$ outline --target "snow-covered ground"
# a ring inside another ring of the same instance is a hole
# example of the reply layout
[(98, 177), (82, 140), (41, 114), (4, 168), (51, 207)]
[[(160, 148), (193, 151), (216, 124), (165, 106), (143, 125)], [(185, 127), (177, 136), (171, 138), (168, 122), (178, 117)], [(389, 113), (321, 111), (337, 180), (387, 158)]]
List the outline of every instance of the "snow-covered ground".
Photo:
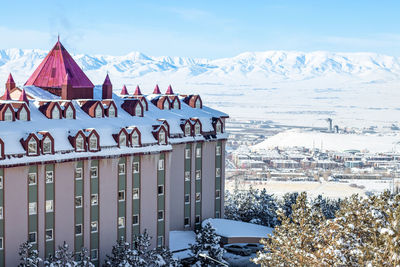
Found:
[(180, 259), (186, 258), (189, 257), (190, 253), (190, 244), (194, 244), (195, 243), (196, 235), (193, 231), (170, 231), (169, 242), (169, 247), (172, 252), (177, 251), (179, 251), (174, 253), (173, 253), (175, 258)]

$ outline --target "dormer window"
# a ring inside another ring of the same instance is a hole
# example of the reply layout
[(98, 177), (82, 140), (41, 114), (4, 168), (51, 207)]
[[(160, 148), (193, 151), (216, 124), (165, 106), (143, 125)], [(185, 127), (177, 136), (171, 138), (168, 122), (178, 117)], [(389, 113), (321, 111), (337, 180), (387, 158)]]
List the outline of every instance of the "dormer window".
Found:
[(217, 134), (222, 133), (222, 125), (220, 121), (218, 120), (216, 123), (216, 132)]
[(52, 152), (52, 143), (51, 139), (47, 136), (46, 136), (43, 141), (42, 147), (43, 151), (43, 154), (51, 154)]
[(74, 112), (71, 106), (68, 105), (65, 111), (65, 118), (68, 119), (74, 119)]
[(139, 116), (142, 117), (143, 115), (143, 108), (138, 102), (136, 105), (135, 112), (135, 116)]
[(163, 128), (159, 131), (158, 138), (159, 144), (164, 145), (166, 145), (167, 141), (166, 143), (166, 134), (164, 129)]
[(38, 146), (37, 142), (35, 138), (30, 138), (30, 140), (28, 142), (28, 155), (37, 155), (38, 153)]
[(201, 133), (201, 127), (199, 123), (200, 122), (196, 122), (195, 127), (195, 135), (200, 135)]
[(112, 105), (110, 105), (108, 109), (108, 117), (116, 117), (115, 107)]
[(95, 117), (98, 118), (102, 118), (103, 116), (103, 112), (101, 107), (99, 103), (96, 107), (95, 112)]
[(169, 110), (170, 109), (170, 105), (168, 100), (166, 99), (164, 100), (163, 109), (165, 110)]
[(118, 143), (119, 143), (119, 147), (123, 147), (127, 146), (127, 140), (125, 132), (122, 131), (119, 136)]
[(76, 147), (76, 151), (79, 152), (85, 151), (84, 139), (82, 135), (81, 134), (77, 136), (75, 142)]
[(201, 101), (198, 97), (195, 102), (195, 108), (196, 108), (200, 109), (201, 107)]
[(55, 105), (53, 108), (52, 113), (52, 119), (60, 119), (60, 112), (59, 108)]
[(13, 121), (13, 113), (10, 107), (8, 107), (4, 113), (4, 121)]
[(28, 119), (28, 114), (26, 108), (22, 108), (19, 113), (19, 120), (22, 121), (27, 121)]
[(191, 134), (191, 126), (189, 122), (185, 124), (185, 136), (190, 136)]
[(145, 109), (145, 107), (147, 111), (147, 104), (147, 103), (144, 97), (142, 97), (140, 101), (142, 105), (143, 109)]
[(136, 131), (135, 131), (134, 132), (133, 131), (131, 136), (132, 142), (132, 146), (134, 147), (138, 147), (140, 145), (139, 140), (139, 133)]
[(95, 151), (98, 150), (98, 139), (96, 135), (94, 134), (92, 134), (89, 139), (89, 148), (91, 151)]
[(180, 109), (179, 104), (179, 100), (176, 99), (173, 103), (173, 109)]

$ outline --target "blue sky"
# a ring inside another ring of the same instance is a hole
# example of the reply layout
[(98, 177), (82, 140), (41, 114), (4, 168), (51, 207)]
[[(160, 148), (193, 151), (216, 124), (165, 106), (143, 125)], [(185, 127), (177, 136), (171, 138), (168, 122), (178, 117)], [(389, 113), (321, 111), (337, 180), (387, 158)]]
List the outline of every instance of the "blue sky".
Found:
[(135, 1), (100, 1), (78, 0), (60, 1), (2, 0), (0, 22), (0, 49), (15, 47), (48, 49), (55, 43), (58, 32), (65, 46), (73, 53), (122, 55), (136, 50), (152, 56), (183, 56), (216, 58), (233, 56), (246, 51), (287, 50), (314, 51), (319, 50), (352, 52), (365, 51), (400, 56), (400, 1), (338, 0), (295, 1), (273, 0), (224, 1), (220, 0), (176, 1)]

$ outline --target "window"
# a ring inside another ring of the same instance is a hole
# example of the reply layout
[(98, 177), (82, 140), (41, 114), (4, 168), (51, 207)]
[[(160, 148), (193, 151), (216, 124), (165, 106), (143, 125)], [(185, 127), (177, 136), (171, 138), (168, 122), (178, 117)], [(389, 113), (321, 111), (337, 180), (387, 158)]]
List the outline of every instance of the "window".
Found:
[(201, 158), (202, 150), (201, 152), (201, 147), (197, 147), (199, 148), (196, 148), (196, 158)]
[(33, 138), (31, 138), (28, 143), (28, 155), (37, 155), (38, 151), (37, 150), (37, 141)]
[(4, 249), (3, 238), (4, 237), (0, 237), (0, 250), (3, 250)]
[(217, 189), (215, 195), (218, 200), (220, 197), (220, 191), (221, 190)]
[(52, 112), (52, 119), (60, 119), (60, 111), (58, 107), (56, 106), (54, 106)]
[(77, 208), (81, 208), (82, 206), (82, 196), (76, 196), (75, 199), (75, 207)]
[(173, 109), (179, 109), (179, 100), (176, 99), (173, 104)]
[(166, 98), (163, 104), (163, 109), (168, 110), (169, 110), (170, 106), (170, 105), (167, 99)]
[(27, 112), (25, 108), (22, 108), (19, 113), (19, 120), (22, 121), (27, 121), (28, 117), (28, 116)]
[(125, 147), (127, 145), (127, 141), (126, 134), (123, 132), (121, 132), (119, 136), (119, 138), (118, 142), (120, 147)]
[(186, 123), (185, 126), (185, 136), (190, 136), (191, 134), (191, 127), (190, 123)]
[(85, 149), (84, 143), (84, 139), (82, 135), (78, 135), (78, 136), (75, 141), (76, 145), (76, 151), (84, 151)]
[(12, 121), (13, 119), (13, 115), (12, 111), (10, 107), (8, 107), (5, 112), (4, 115), (4, 121)]
[(190, 181), (190, 171), (185, 171), (185, 181)]
[(97, 150), (98, 148), (98, 139), (96, 135), (94, 134), (92, 134), (89, 139), (89, 146), (90, 150)]
[(201, 193), (200, 192), (196, 192), (195, 199), (196, 197), (196, 202), (200, 202), (201, 200)]
[(158, 138), (159, 144), (164, 145), (166, 144), (166, 135), (164, 130), (162, 128), (159, 132), (159, 134)]
[(36, 173), (29, 173), (28, 176), (28, 181), (29, 185), (36, 185)]
[(132, 220), (132, 224), (135, 225), (139, 225), (139, 216), (140, 215), (137, 214), (133, 215)]
[(163, 236), (158, 236), (157, 241), (157, 247), (162, 247), (163, 245), (163, 241), (164, 243), (163, 239), (164, 241)]
[(98, 260), (98, 249), (92, 249), (90, 255), (91, 260), (94, 261)]
[(52, 143), (51, 139), (47, 136), (46, 136), (43, 141), (43, 154), (51, 154), (52, 152)]
[(137, 102), (135, 109), (135, 116), (143, 116), (143, 110), (142, 106), (138, 103)]
[(222, 133), (222, 126), (220, 121), (217, 121), (216, 124), (216, 131), (217, 135), (218, 133)]
[(164, 220), (164, 211), (163, 210), (159, 210), (158, 213), (158, 217), (157, 215), (158, 221), (160, 221)]
[(52, 241), (53, 239), (53, 229), (46, 229), (45, 233), (46, 241)]
[(201, 108), (201, 102), (199, 98), (197, 98), (197, 100), (195, 102), (195, 108)]
[(220, 156), (221, 154), (221, 146), (217, 145), (219, 146), (216, 146), (216, 156)]
[(76, 224), (75, 227), (75, 235), (82, 235), (82, 224)]
[(119, 164), (118, 165), (118, 174), (120, 175), (124, 175), (125, 173), (125, 163), (121, 163)]
[(91, 233), (95, 233), (98, 232), (98, 222), (96, 221), (92, 221), (90, 225), (91, 231), (90, 229)]
[(92, 206), (97, 205), (98, 205), (98, 194), (91, 194), (91, 204)]
[(125, 226), (125, 217), (118, 217), (118, 228), (124, 228)]
[(76, 168), (75, 171), (75, 179), (77, 180), (81, 180), (82, 178), (82, 168)]
[(118, 201), (125, 201), (125, 190), (120, 190), (118, 193)]
[(133, 172), (135, 173), (139, 173), (139, 166), (140, 166), (139, 162), (133, 162)]
[(37, 213), (37, 202), (33, 202), (29, 203), (29, 215), (36, 215)]
[(2, 220), (4, 218), (3, 215), (3, 207), (0, 207), (0, 219)]
[(201, 127), (198, 121), (195, 125), (195, 135), (200, 135), (201, 133)]
[(113, 105), (110, 105), (109, 109), (108, 107), (108, 117), (116, 117), (115, 107)]
[(28, 242), (31, 243), (35, 244), (37, 242), (36, 235), (37, 237), (37, 233), (35, 232), (30, 232), (28, 235)]
[(221, 173), (221, 169), (220, 168), (216, 168), (216, 177), (220, 177)]
[(53, 200), (46, 200), (46, 208), (45, 206), (46, 213), (51, 212), (53, 212), (54, 208), (53, 207)]
[(164, 170), (164, 159), (159, 159), (158, 164), (158, 170)]
[(196, 175), (195, 173), (196, 180), (200, 180), (201, 178), (201, 170), (196, 170)]
[(74, 118), (74, 114), (73, 110), (71, 106), (68, 106), (65, 112), (65, 115), (66, 119), (72, 119)]
[(216, 218), (220, 218), (220, 212), (218, 211), (216, 211), (216, 215), (215, 216)]
[(90, 170), (90, 174), (91, 178), (97, 178), (98, 176), (98, 169), (95, 165), (95, 167), (91, 167)]
[(190, 195), (189, 194), (185, 194), (184, 198), (185, 204), (190, 204)]
[(147, 108), (147, 103), (144, 97), (141, 98), (141, 102), (144, 110), (145, 108), (147, 110), (146, 106)]
[(195, 218), (195, 222), (196, 224), (200, 224), (201, 221), (200, 216), (201, 215), (196, 215)]
[(133, 188), (132, 195), (133, 193), (133, 199), (139, 199), (140, 195), (139, 194), (139, 188)]
[(191, 149), (190, 148), (186, 148), (185, 151), (185, 159), (190, 159), (191, 157)]
[(136, 147), (139, 146), (139, 135), (137, 131), (134, 131), (132, 134), (132, 146)]
[(46, 171), (46, 183), (53, 183), (54, 173), (53, 171)]
[(164, 186), (162, 185), (158, 185), (158, 195), (163, 195), (164, 193)]
[(184, 226), (186, 227), (190, 225), (190, 221), (189, 217), (185, 217), (184, 220)]
[(95, 112), (95, 117), (98, 118), (102, 118), (103, 116), (103, 112), (100, 104), (99, 103), (96, 107)]
[(0, 176), (0, 189), (3, 189), (3, 176)]

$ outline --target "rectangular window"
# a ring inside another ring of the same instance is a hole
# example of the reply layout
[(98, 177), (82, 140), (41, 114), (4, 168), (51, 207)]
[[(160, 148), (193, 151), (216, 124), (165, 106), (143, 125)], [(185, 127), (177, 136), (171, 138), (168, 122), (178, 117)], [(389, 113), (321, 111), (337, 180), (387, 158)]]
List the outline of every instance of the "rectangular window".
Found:
[(46, 229), (45, 235), (46, 241), (52, 241), (53, 239), (53, 229)]
[(221, 169), (220, 168), (216, 168), (216, 177), (220, 177), (221, 173)]
[(185, 171), (185, 181), (190, 181), (190, 171)]
[(125, 217), (118, 217), (118, 228), (124, 228), (125, 226)]
[(75, 199), (75, 208), (81, 208), (82, 206), (82, 196), (76, 196)]
[(36, 173), (29, 173), (28, 176), (28, 181), (29, 185), (36, 185)]
[(135, 173), (139, 173), (139, 162), (133, 162), (133, 172)]
[(218, 145), (216, 148), (216, 156), (220, 156), (221, 154), (221, 146)]
[(37, 213), (37, 204), (36, 202), (32, 202), (30, 203), (29, 204), (29, 215), (36, 215)]
[(190, 159), (191, 157), (191, 152), (190, 148), (186, 148), (185, 151), (185, 159)]
[(221, 190), (217, 189), (215, 195), (218, 200), (220, 197), (220, 191)]
[(158, 195), (163, 195), (164, 193), (164, 186), (162, 185), (158, 185)]
[(82, 168), (76, 168), (75, 171), (75, 179), (77, 180), (81, 180), (82, 178)]
[(51, 212), (53, 212), (54, 209), (53, 204), (53, 200), (46, 200), (46, 205), (45, 210), (46, 208), (46, 213)]
[(196, 170), (196, 175), (195, 173), (196, 180), (200, 180), (201, 178), (201, 170)]
[(133, 193), (133, 199), (139, 199), (139, 188), (133, 188), (132, 195)]
[(91, 204), (92, 206), (97, 205), (98, 205), (98, 194), (91, 194)]
[(82, 235), (82, 224), (76, 224), (75, 227), (75, 235), (78, 235), (76, 236), (81, 235)]
[(132, 224), (135, 225), (139, 225), (139, 216), (140, 215), (137, 214), (133, 215), (132, 220)]
[(163, 245), (163, 239), (164, 241), (163, 236), (158, 236), (157, 241), (157, 247), (162, 247)]
[(164, 170), (164, 159), (159, 159), (158, 166), (158, 170)]
[(90, 255), (91, 260), (94, 261), (98, 260), (98, 249), (92, 249)]
[(46, 183), (53, 183), (53, 175), (54, 175), (53, 171), (46, 171)]
[(220, 218), (220, 212), (218, 211), (216, 211), (216, 218)]
[(198, 224), (202, 223), (201, 222), (200, 215), (196, 215), (195, 219), (195, 223)]
[(35, 237), (37, 237), (37, 233), (35, 232), (30, 232), (28, 235), (28, 242), (34, 244), (37, 242), (37, 238)]
[(90, 225), (91, 229), (91, 233), (97, 233), (98, 231), (98, 223), (97, 221), (93, 221), (92, 223), (91, 221), (91, 227)]
[(3, 176), (0, 176), (0, 189), (3, 189)]
[(120, 190), (118, 193), (118, 201), (125, 201), (125, 190)]
[(185, 217), (184, 220), (184, 226), (186, 227), (190, 226), (190, 221), (189, 217)]
[(196, 192), (195, 199), (196, 197), (196, 202), (200, 202), (201, 200), (201, 193), (200, 192)]
[(199, 147), (197, 148), (196, 149), (196, 158), (201, 158), (201, 148)]
[(190, 195), (189, 194), (185, 194), (184, 198), (185, 204), (190, 204)]
[(3, 217), (3, 207), (0, 207), (0, 218), (2, 221)]
[(159, 210), (158, 213), (158, 218), (157, 216), (158, 220), (159, 221), (165, 220), (164, 219), (164, 211), (163, 210)]
[(91, 178), (97, 178), (98, 176), (98, 168), (96, 167), (91, 167), (90, 170), (90, 174)]
[(0, 237), (0, 250), (3, 250), (4, 246), (3, 241), (3, 237)]
[(124, 175), (125, 173), (125, 163), (122, 163), (118, 165), (118, 174), (120, 175)]

